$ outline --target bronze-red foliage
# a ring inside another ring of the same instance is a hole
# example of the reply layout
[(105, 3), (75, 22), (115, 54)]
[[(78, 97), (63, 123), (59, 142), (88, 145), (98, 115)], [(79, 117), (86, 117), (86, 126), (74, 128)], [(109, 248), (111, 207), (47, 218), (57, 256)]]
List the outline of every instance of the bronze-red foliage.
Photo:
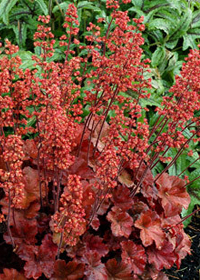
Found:
[[(112, 9), (110, 22), (105, 33), (101, 29), (104, 19), (98, 19), (99, 26), (92, 23), (88, 26), (85, 45), (80, 44), (78, 37), (78, 23), (77, 9), (74, 4), (69, 4), (65, 19), (66, 34), (60, 37), (60, 49), (66, 55), (63, 63), (48, 60), (53, 56), (55, 39), (49, 26), (50, 16), (39, 16), (40, 23), (34, 37), (36, 46), (41, 47), (42, 51), (40, 56), (33, 56), (35, 63), (35, 70), (21, 70), (21, 60), (17, 54), (18, 48), (6, 39), (5, 46), (5, 55), (0, 58), (0, 188), (2, 189), (0, 222), (8, 225), (3, 237), (6, 243), (11, 244), (15, 253), (25, 263), (20, 271), (4, 268), (0, 278), (6, 280), (38, 279), (42, 277), (54, 280), (68, 279), (111, 280), (147, 279), (166, 280), (167, 276), (160, 270), (169, 268), (175, 264), (179, 267), (182, 259), (189, 253), (191, 243), (188, 236), (184, 233), (182, 221), (180, 217), (182, 207), (187, 208), (190, 202), (184, 180), (175, 176), (169, 176), (168, 170), (192, 140), (197, 141), (200, 135), (198, 118), (193, 116), (195, 111), (200, 109), (199, 92), (199, 79), (194, 71), (200, 64), (199, 51), (192, 51), (183, 67), (182, 73), (171, 90), (173, 96), (164, 98), (162, 108), (157, 108), (159, 120), (151, 130), (146, 119), (141, 120), (142, 112), (149, 108), (141, 108), (140, 99), (149, 98), (150, 81), (144, 78), (144, 74), (148, 69), (148, 60), (142, 61), (142, 45), (144, 41), (140, 32), (144, 29), (143, 18), (134, 19), (135, 24), (131, 26), (127, 11), (120, 11), (120, 0), (106, 0), (107, 9)], [(170, 161), (155, 178), (152, 173), (152, 169), (160, 161)], [(172, 159), (165, 156), (170, 147), (177, 148), (177, 155)], [(71, 46), (72, 42), (85, 54), (78, 56)], [(191, 130), (192, 136), (187, 140), (182, 132), (186, 128)], [(124, 94), (129, 90), (133, 91), (138, 98), (133, 99)], [(88, 107), (88, 116), (83, 118), (83, 110)], [(188, 121), (196, 125), (196, 129), (190, 129)], [(28, 120), (33, 120), (34, 124), (29, 126)], [(124, 5), (131, 0), (123, 0)]]

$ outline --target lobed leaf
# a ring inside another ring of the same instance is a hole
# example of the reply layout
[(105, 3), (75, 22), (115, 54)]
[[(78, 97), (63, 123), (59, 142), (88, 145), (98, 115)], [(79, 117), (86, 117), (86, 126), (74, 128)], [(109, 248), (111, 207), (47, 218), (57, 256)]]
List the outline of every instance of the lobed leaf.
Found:
[(70, 261), (66, 264), (67, 263), (63, 260), (57, 259), (54, 266), (54, 274), (51, 278), (51, 280), (78, 280), (83, 278), (84, 274), (84, 264), (76, 261)]
[(131, 268), (129, 264), (125, 264), (127, 263), (121, 261), (119, 264), (116, 259), (111, 259), (106, 262), (106, 267), (108, 275), (108, 280), (129, 280), (133, 279), (131, 273)]
[(133, 241), (129, 240), (127, 241), (125, 241), (121, 242), (122, 251), (122, 255), (121, 255), (123, 262), (130, 265), (134, 274), (141, 275), (144, 271), (146, 264), (147, 260), (146, 256), (145, 249), (140, 245), (135, 244)]
[(177, 215), (175, 214), (180, 214), (182, 207), (186, 208), (187, 209), (189, 205), (190, 201), (190, 197), (186, 190), (184, 181), (176, 176), (170, 176), (166, 173), (163, 173), (159, 178), (156, 183), (158, 190), (158, 196), (160, 197), (162, 206), (167, 217)]
[(139, 220), (138, 218), (134, 224), (135, 226), (141, 230), (140, 233), (140, 237), (144, 246), (146, 247), (151, 245), (153, 242), (154, 241), (156, 245), (156, 248), (161, 249), (164, 243), (165, 238), (165, 234), (161, 228), (161, 221), (159, 217), (156, 213), (151, 210), (147, 210), (147, 211), (142, 212), (139, 218)]
[(111, 211), (108, 212), (107, 217), (106, 215), (107, 220), (111, 222), (111, 228), (113, 235), (117, 237), (124, 236), (128, 238), (131, 233), (133, 224), (133, 220), (131, 216), (126, 212), (119, 208), (115, 206), (113, 207), (112, 207)]

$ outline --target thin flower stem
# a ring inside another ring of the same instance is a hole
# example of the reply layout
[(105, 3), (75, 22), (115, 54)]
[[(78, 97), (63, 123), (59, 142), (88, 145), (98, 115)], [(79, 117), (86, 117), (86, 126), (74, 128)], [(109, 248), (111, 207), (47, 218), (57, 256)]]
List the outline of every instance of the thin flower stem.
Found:
[(10, 217), (11, 211), (11, 197), (10, 190), (8, 191), (9, 197), (9, 203), (8, 208), (7, 223), (7, 228), (9, 236), (11, 240), (11, 242), (13, 249), (15, 248), (15, 244), (14, 240), (12, 236), (12, 233), (10, 227), (10, 223), (11, 215)]
[(198, 158), (185, 168), (182, 172), (177, 175), (179, 177), (190, 167), (196, 162), (200, 159), (200, 155)]
[(167, 228), (165, 228), (167, 231), (173, 228), (173, 227), (183, 223), (183, 222), (192, 216), (196, 213), (199, 212), (200, 208), (199, 207), (195, 210), (190, 214), (189, 214), (182, 219), (181, 220), (181, 221), (177, 223), (177, 224)]
[(200, 178), (200, 176), (197, 177), (191, 181), (190, 181), (186, 184), (183, 186), (186, 187)]

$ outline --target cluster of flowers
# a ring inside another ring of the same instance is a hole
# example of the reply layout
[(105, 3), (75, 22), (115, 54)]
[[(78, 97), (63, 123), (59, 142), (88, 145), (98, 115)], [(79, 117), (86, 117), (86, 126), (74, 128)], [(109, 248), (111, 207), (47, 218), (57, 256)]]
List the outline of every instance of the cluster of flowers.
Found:
[[(0, 201), (1, 208), (0, 222), (7, 223), (7, 230), (4, 234), (4, 240), (13, 246), (15, 253), (26, 263), (21, 271), (5, 268), (0, 279), (38, 279), (43, 273), (47, 279), (106, 279), (150, 279), (165, 280), (169, 278), (161, 271), (175, 264), (179, 267), (182, 259), (190, 252), (190, 239), (184, 232), (180, 215), (182, 207), (187, 208), (190, 202), (190, 198), (186, 190), (187, 183), (183, 179), (168, 175), (167, 171), (188, 146), (189, 142), (199, 140), (199, 120), (195, 115), (195, 111), (200, 109), (198, 74), (200, 70), (200, 51), (191, 51), (187, 61), (171, 90), (171, 96), (164, 98), (162, 108), (157, 109), (159, 116), (151, 131), (147, 119), (141, 118), (143, 110), (149, 110), (140, 106), (140, 100), (150, 97), (148, 90), (151, 86), (151, 81), (144, 78), (144, 72), (149, 71), (148, 60), (141, 61), (143, 40), (141, 32), (144, 28), (142, 18), (134, 19), (135, 25), (131, 25), (127, 12), (119, 11), (120, 3), (116, 0), (107, 0), (107, 8), (113, 9), (106, 33), (102, 34), (100, 27), (93, 24), (88, 27), (87, 45), (83, 46), (76, 37), (79, 31), (76, 6), (69, 4), (64, 25), (68, 32), (60, 38), (60, 48), (66, 56), (63, 63), (50, 60), (54, 53), (54, 36), (48, 26), (51, 17), (40, 16), (38, 29), (34, 37), (36, 46), (41, 48), (41, 56), (32, 56), (35, 61), (35, 69), (22, 71), (21, 66), (22, 62), (17, 54), (18, 48), (6, 40), (5, 45), (5, 56), (1, 57), (0, 73), (0, 187), (4, 191)], [(160, 161), (169, 162), (163, 171), (154, 178), (151, 170)], [(172, 159), (165, 155), (170, 148), (177, 148), (177, 156)], [(77, 56), (71, 48), (72, 41), (80, 50), (84, 50), (83, 55)], [(186, 128), (191, 131), (192, 135), (188, 140), (183, 133)], [(130, 89), (138, 97), (133, 99), (125, 93)], [(82, 120), (83, 110), (87, 106), (88, 116)], [(106, 19), (99, 19), (100, 26)]]

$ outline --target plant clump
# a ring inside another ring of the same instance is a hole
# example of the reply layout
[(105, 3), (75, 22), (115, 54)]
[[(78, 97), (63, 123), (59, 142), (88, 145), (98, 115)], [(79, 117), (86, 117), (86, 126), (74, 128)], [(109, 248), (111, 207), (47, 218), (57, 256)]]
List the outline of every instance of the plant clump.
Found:
[[(151, 81), (144, 77), (149, 70), (149, 60), (142, 60), (143, 53), (141, 46), (144, 42), (141, 33), (144, 29), (143, 18), (134, 19), (135, 25), (131, 25), (127, 12), (120, 11), (120, 1), (109, 0), (106, 7), (112, 10), (111, 21), (107, 23), (105, 18), (100, 18), (98, 26), (92, 23), (87, 27), (86, 45), (81, 44), (78, 37), (79, 32), (76, 6), (69, 4), (65, 19), (66, 34), (60, 37), (60, 49), (66, 54), (63, 62), (52, 62), (55, 40), (49, 25), (50, 16), (40, 16), (38, 29), (34, 36), (35, 46), (41, 48), (41, 54), (32, 58), (35, 62), (34, 68), (23, 70), (17, 47), (6, 40), (4, 54), (1, 58), (0, 75), (0, 188), (4, 191), (0, 201), (1, 209), (0, 221), (7, 224), (7, 229), (4, 235), (5, 242), (12, 245), (14, 251), (25, 264), (20, 270), (4, 268), (1, 279), (39, 279), (42, 275), (51, 280), (72, 279), (104, 280), (109, 279), (168, 279), (162, 270), (171, 268), (175, 263), (179, 269), (182, 260), (190, 251), (191, 241), (184, 231), (181, 216), (182, 207), (187, 209), (190, 203), (190, 197), (185, 187), (189, 184), (186, 177), (170, 176), (168, 170), (185, 150), (189, 151), (189, 142), (200, 140), (199, 119), (195, 114), (200, 106), (198, 75), (200, 68), (200, 51), (191, 51), (179, 77), (170, 91), (171, 96), (164, 97), (162, 107), (156, 109), (158, 117), (154, 126), (150, 129), (147, 118), (143, 118), (143, 112), (149, 109), (142, 107), (140, 101), (150, 97)], [(155, 176), (152, 171), (159, 162), (164, 162), (165, 169)], [(169, 149), (177, 149), (177, 154), (173, 159), (168, 154)], [(130, 89), (137, 96), (133, 99), (125, 93)], [(184, 133), (185, 128), (190, 130), (191, 135), (188, 139)], [(108, 24), (105, 35), (101, 29), (102, 24)], [(78, 50), (78, 55), (72, 47), (74, 43)], [(87, 116), (83, 115), (87, 107)]]

